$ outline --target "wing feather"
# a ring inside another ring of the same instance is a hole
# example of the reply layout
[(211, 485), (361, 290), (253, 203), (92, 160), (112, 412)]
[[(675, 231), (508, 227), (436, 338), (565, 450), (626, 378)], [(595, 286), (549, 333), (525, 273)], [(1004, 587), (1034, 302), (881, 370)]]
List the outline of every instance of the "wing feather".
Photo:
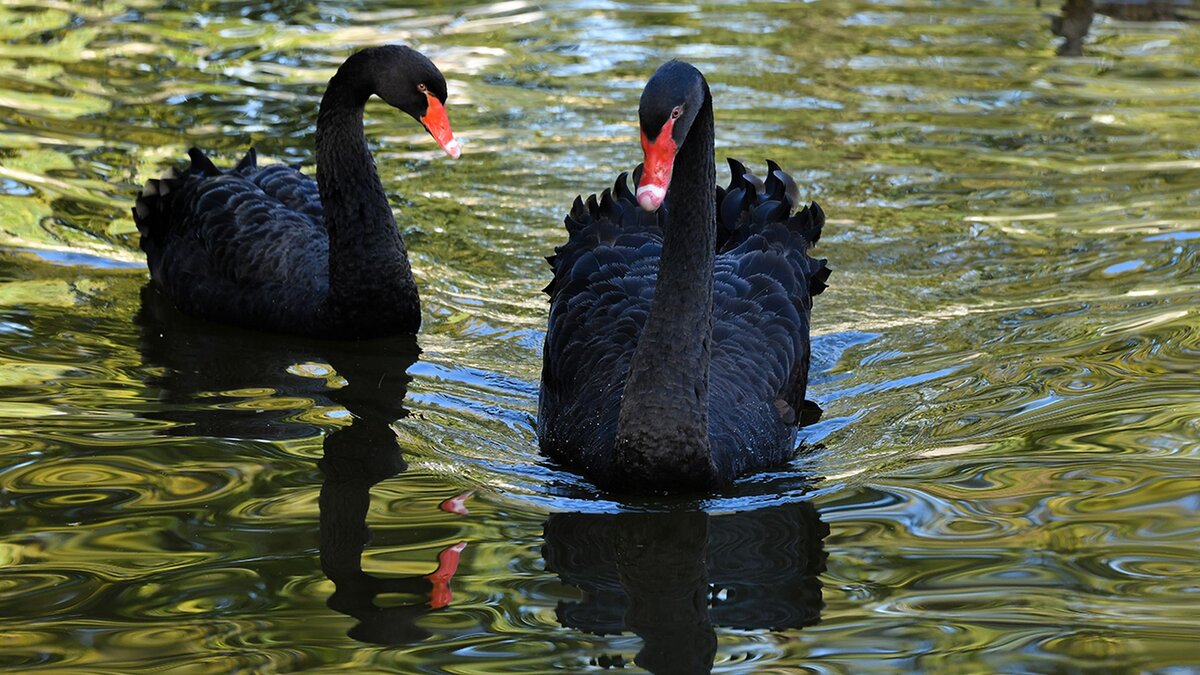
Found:
[(308, 302), (328, 289), (328, 241), (316, 182), (292, 167), (273, 165), (258, 169), (253, 151), (232, 170), (222, 172), (199, 149), (190, 149), (191, 165), (177, 176), (151, 181), (138, 197), (134, 213), (152, 277), (184, 312), (225, 321), (273, 325), (294, 321), (297, 308), (288, 306), (289, 298)]

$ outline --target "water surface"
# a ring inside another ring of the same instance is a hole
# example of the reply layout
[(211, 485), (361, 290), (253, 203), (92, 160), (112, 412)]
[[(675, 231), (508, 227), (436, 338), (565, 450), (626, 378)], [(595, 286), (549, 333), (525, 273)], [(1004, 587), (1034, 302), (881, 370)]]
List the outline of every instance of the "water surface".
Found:
[[(1190, 672), (1199, 667), (1200, 379), (1200, 26), (1185, 22), (1132, 22), (1096, 15), (1078, 58), (1059, 58), (1047, 11), (1031, 2), (546, 2), (266, 2), (133, 2), (0, 4), (0, 540), (0, 667), (21, 671), (292, 670), (308, 668), (413, 672), (570, 672), (617, 667), (678, 671)], [(818, 250), (835, 270), (814, 314), (814, 383), (809, 392), (826, 410), (793, 464), (699, 501), (613, 499), (538, 457), (533, 430), (549, 253), (565, 237), (560, 222), (575, 194), (600, 190), (639, 160), (635, 114), (640, 87), (659, 62), (685, 57), (709, 75), (717, 110), (718, 152), (761, 166), (768, 156), (786, 167), (831, 216)], [(419, 337), (350, 346), (256, 334), (187, 320), (149, 292), (129, 208), (135, 190), (198, 145), (231, 164), (253, 143), (265, 159), (313, 165), (312, 123), (325, 80), (353, 48), (391, 42), (414, 44), (433, 58), (450, 80), (450, 117), (466, 148), (452, 163), (411, 121), (377, 102), (368, 107), (368, 134), (421, 283), (425, 324)]]

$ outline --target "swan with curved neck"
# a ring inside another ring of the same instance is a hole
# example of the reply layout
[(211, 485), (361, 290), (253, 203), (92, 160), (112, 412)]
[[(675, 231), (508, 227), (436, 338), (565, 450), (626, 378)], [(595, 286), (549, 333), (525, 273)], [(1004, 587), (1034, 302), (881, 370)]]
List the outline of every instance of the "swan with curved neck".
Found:
[(193, 162), (183, 173), (148, 182), (133, 211), (154, 284), (185, 313), (212, 320), (275, 331), (338, 338), (365, 338), (398, 333), (415, 333), (420, 325), (419, 297), (405, 248), (364, 134), (363, 115), (366, 102), (373, 94), (417, 120), (453, 159), (462, 151), (452, 132), (444, 105), (447, 93), (445, 78), (427, 57), (404, 45), (364, 49), (348, 58), (329, 82), (316, 119), (316, 181), (283, 164), (258, 167), (254, 149), (232, 170), (222, 171), (195, 147), (188, 152)]
[(790, 214), (797, 201), (794, 181), (770, 162), (768, 180), (760, 182), (732, 160), (734, 179), (727, 190), (716, 187), (712, 96), (703, 75), (689, 64), (673, 60), (660, 67), (646, 84), (638, 107), (644, 164), (635, 175), (636, 193), (630, 192), (623, 173), (611, 191), (577, 204), (566, 221), (570, 238), (552, 257), (551, 309), (544, 352), (538, 431), (543, 451), (607, 488), (620, 491), (657, 492), (706, 490), (721, 487), (747, 471), (782, 463), (792, 455), (798, 422), (810, 418), (815, 405), (804, 400), (809, 357), (809, 309), (829, 273), (824, 263), (806, 255), (820, 235), (824, 215), (815, 204)]

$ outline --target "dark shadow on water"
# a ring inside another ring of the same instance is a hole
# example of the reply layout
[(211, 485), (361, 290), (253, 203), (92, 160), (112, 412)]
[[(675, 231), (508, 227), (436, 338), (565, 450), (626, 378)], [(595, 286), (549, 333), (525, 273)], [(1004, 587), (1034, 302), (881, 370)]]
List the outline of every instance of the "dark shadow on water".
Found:
[[(427, 639), (431, 633), (417, 625), (417, 619), (449, 603), (448, 582), (457, 566), (461, 544), (444, 550), (440, 556), (438, 569), (429, 574), (398, 577), (382, 577), (363, 572), (362, 555), (372, 536), (366, 522), (372, 486), (407, 469), (388, 424), (364, 424), (358, 421), (352, 425), (326, 437), (323, 459), (319, 462), (324, 478), (320, 494), (320, 558), (322, 570), (335, 585), (335, 591), (326, 602), (330, 608), (354, 618), (359, 622), (347, 633), (354, 640), (383, 645), (407, 644)], [(420, 598), (407, 604), (380, 606), (376, 601), (381, 594), (402, 594)]]
[[(354, 640), (383, 645), (410, 644), (432, 636), (417, 623), (421, 617), (450, 603), (449, 587), (463, 543), (442, 550), (435, 570), (425, 575), (387, 577), (366, 573), (361, 558), (372, 537), (367, 522), (372, 487), (404, 472), (407, 467), (390, 424), (408, 414), (403, 405), (410, 379), (407, 372), (421, 353), (412, 337), (354, 343), (338, 343), (259, 333), (198, 321), (182, 315), (154, 290), (146, 288), (140, 317), (144, 364), (154, 370), (147, 383), (160, 388), (162, 406), (149, 415), (176, 423), (165, 434), (274, 441), (319, 435), (327, 427), (295, 418), (313, 406), (339, 406), (349, 411), (350, 424), (334, 428), (324, 436), (319, 529), (320, 566), (335, 588), (326, 605), (357, 620), (348, 633)], [(583, 601), (559, 604), (557, 615), (564, 626), (600, 635), (632, 631), (645, 641), (634, 662), (658, 674), (709, 672), (717, 647), (715, 628), (787, 630), (818, 623), (822, 606), (820, 574), (826, 568), (823, 540), (829, 531), (809, 502), (796, 502), (716, 516), (680, 503), (676, 511), (609, 514), (553, 514), (544, 525), (546, 568), (585, 592)], [(250, 392), (273, 391), (272, 399), (298, 398), (295, 406), (239, 406)], [(291, 371), (303, 363), (328, 364), (331, 374), (306, 378)], [(403, 597), (404, 603), (379, 603), (383, 594)]]
[[(437, 569), (432, 574), (382, 578), (362, 571), (362, 555), (372, 536), (366, 522), (372, 486), (406, 471), (407, 467), (390, 424), (408, 414), (403, 405), (411, 377), (406, 373), (421, 353), (413, 336), (358, 342), (332, 342), (259, 333), (195, 320), (179, 313), (154, 288), (145, 287), (138, 319), (142, 328), (143, 362), (157, 370), (148, 383), (161, 388), (162, 408), (155, 416), (180, 424), (166, 432), (177, 435), (273, 440), (301, 438), (321, 433), (320, 427), (287, 419), (300, 411), (293, 409), (243, 409), (226, 404), (239, 400), (227, 391), (269, 389), (278, 397), (300, 397), (318, 405), (338, 405), (350, 412), (350, 424), (330, 431), (323, 440), (324, 455), (318, 464), (323, 476), (319, 500), (320, 515), (319, 536), (321, 569), (336, 586), (326, 605), (358, 621), (348, 634), (355, 640), (386, 645), (407, 644), (428, 638), (431, 634), (415, 624), (420, 617), (450, 602), (448, 588), (462, 545), (442, 551)], [(330, 387), (326, 378), (298, 376), (289, 370), (302, 363), (327, 363), (345, 384)], [(375, 602), (382, 593), (415, 596), (413, 603), (381, 606)]]
[[(594, 634), (636, 633), (644, 644), (633, 660), (636, 664), (659, 675), (710, 672), (717, 649), (716, 627), (744, 630), (797, 630), (818, 623), (823, 605), (820, 575), (825, 569), (826, 555), (822, 544), (829, 531), (810, 502), (799, 502), (716, 516), (694, 510), (653, 513), (590, 514), (571, 513), (553, 514), (545, 524), (543, 554), (547, 569), (584, 593), (580, 602), (560, 602), (556, 614), (561, 625)], [(606, 656), (603, 665), (622, 665), (625, 656)]]
[(1198, 18), (1189, 11), (1194, 9), (1192, 0), (1128, 0), (1108, 2), (1097, 2), (1093, 0), (1064, 0), (1059, 15), (1050, 16), (1050, 26), (1053, 34), (1064, 39), (1056, 51), (1060, 56), (1082, 56), (1084, 41), (1097, 14), (1124, 21), (1152, 22), (1157, 21), (1194, 21)]

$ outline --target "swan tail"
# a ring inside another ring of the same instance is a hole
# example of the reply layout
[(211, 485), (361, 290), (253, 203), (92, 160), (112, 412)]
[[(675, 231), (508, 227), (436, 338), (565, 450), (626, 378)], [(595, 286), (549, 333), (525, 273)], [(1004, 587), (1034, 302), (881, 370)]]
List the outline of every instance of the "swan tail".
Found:
[[(223, 173), (200, 149), (193, 147), (188, 150), (190, 165), (181, 172), (172, 167), (158, 178), (148, 180), (138, 193), (132, 211), (135, 224), (141, 236), (141, 246), (148, 256), (153, 256), (166, 238), (170, 228), (170, 209), (175, 193), (181, 190), (187, 181), (194, 176), (209, 177), (218, 176)], [(246, 159), (251, 159), (254, 154), (252, 150)]]

